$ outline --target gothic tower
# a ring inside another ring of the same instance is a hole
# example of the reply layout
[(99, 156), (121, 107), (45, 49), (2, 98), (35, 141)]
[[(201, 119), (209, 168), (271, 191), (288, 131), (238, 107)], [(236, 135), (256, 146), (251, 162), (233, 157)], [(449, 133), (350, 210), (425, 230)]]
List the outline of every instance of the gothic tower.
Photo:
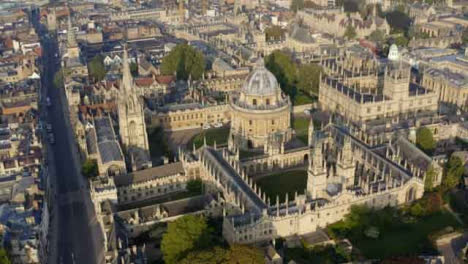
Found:
[(323, 154), (323, 142), (314, 142), (314, 147), (309, 158), (309, 164), (307, 184), (307, 191), (313, 200), (314, 199), (318, 198), (319, 192), (325, 189), (327, 184), (327, 170)]
[(129, 151), (136, 149), (140, 149), (147, 153), (149, 152), (149, 148), (144, 115), (143, 106), (136, 92), (133, 88), (133, 82), (128, 61), (128, 56), (126, 47), (124, 47), (123, 60), (123, 75), (120, 86), (120, 95), (118, 105), (119, 126), (121, 141), (125, 148)]
[(313, 147), (315, 133), (314, 135), (314, 125), (312, 117), (310, 120), (308, 131), (308, 143), (309, 147)]
[(353, 152), (351, 142), (351, 141), (348, 135), (343, 138), (343, 145), (339, 154), (339, 157), (337, 161), (337, 174), (343, 177), (344, 177), (345, 183), (344, 181), (345, 186), (353, 186), (354, 184), (355, 166), (353, 156)]

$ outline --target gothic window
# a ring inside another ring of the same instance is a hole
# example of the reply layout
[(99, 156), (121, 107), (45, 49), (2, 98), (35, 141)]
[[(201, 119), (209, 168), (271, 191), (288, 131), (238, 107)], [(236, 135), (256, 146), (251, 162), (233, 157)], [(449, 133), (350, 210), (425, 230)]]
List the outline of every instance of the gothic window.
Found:
[(133, 121), (131, 121), (128, 127), (128, 133), (129, 141), (129, 145), (137, 145), (137, 127), (135, 122)]

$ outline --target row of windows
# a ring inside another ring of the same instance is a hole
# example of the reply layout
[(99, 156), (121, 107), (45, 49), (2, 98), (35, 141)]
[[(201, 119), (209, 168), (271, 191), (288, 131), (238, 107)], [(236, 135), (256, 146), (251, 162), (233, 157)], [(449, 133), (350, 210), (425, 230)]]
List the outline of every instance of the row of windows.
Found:
[[(257, 105), (257, 99), (253, 99), (252, 102), (253, 105)], [(265, 102), (266, 105), (270, 105), (270, 99), (266, 99)]]

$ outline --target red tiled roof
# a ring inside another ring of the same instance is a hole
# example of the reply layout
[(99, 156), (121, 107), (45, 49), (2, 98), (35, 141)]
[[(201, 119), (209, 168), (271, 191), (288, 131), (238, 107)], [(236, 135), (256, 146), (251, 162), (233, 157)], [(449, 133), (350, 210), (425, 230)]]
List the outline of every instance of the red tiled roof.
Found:
[(135, 84), (138, 86), (151, 86), (149, 85), (153, 84), (154, 80), (150, 77), (143, 77), (135, 79)]
[(155, 76), (156, 81), (161, 84), (169, 84), (174, 81), (175, 81), (175, 80), (174, 76), (170, 75), (158, 75), (160, 76)]

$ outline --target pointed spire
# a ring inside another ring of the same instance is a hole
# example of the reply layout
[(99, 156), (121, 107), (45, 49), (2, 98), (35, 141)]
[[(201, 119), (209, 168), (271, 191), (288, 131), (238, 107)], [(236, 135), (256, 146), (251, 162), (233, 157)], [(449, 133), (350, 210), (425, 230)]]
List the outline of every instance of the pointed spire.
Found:
[(77, 45), (75, 35), (73, 31), (73, 29), (71, 19), (71, 12), (68, 16), (68, 20), (67, 37), (67, 46), (70, 47), (76, 47)]
[(132, 91), (132, 82), (133, 82), (129, 64), (128, 60), (128, 56), (127, 47), (125, 43), (123, 53), (123, 62), (122, 60), (123, 66), (123, 78), (122, 76), (123, 87), (124, 91), (131, 95)]

